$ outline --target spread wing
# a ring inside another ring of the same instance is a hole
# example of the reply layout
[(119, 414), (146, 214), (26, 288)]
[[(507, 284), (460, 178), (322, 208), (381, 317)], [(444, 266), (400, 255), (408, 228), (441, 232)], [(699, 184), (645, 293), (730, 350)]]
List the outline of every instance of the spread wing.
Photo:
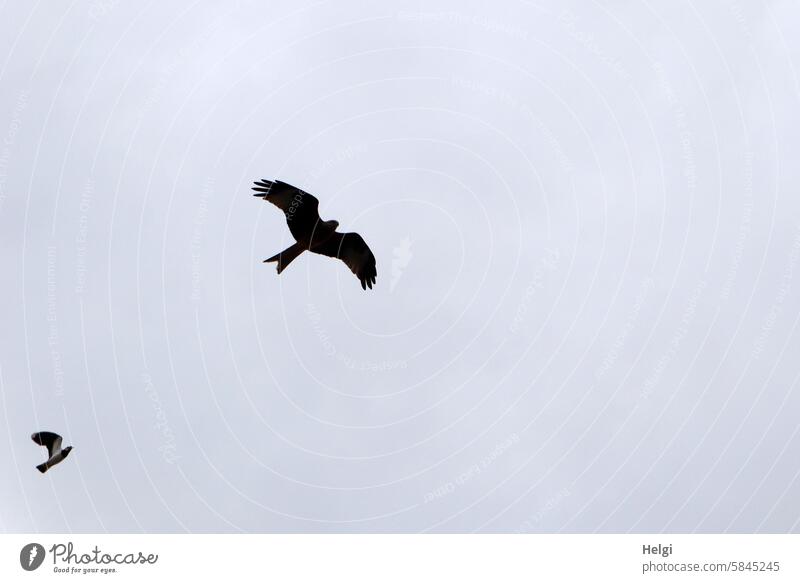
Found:
[(50, 432), (40, 432), (32, 434), (31, 439), (39, 445), (47, 448), (48, 450), (49, 457), (51, 457), (61, 449), (62, 439), (60, 435)]
[(310, 194), (286, 183), (279, 181), (260, 180), (254, 183), (255, 196), (273, 204), (284, 212), (290, 231), (297, 241), (309, 241), (320, 218), (318, 212), (318, 199)]
[(362, 288), (366, 290), (367, 286), (371, 289), (376, 280), (377, 273), (375, 257), (363, 238), (358, 233), (346, 233), (342, 234), (337, 232), (322, 244), (312, 247), (311, 251), (342, 260), (358, 278), (361, 282)]

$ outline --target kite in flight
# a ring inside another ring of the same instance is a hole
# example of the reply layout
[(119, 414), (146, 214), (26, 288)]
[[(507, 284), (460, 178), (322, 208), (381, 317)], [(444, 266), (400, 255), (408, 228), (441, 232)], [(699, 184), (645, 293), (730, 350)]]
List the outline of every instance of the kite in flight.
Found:
[(340, 233), (336, 231), (339, 225), (338, 220), (322, 221), (318, 213), (319, 200), (312, 195), (286, 183), (278, 181), (261, 180), (256, 182), (253, 188), (255, 195), (275, 205), (284, 212), (289, 229), (296, 243), (263, 262), (277, 262), (277, 270), (279, 274), (297, 257), (303, 252), (307, 250), (330, 257), (341, 259), (358, 278), (363, 289), (372, 288), (377, 276), (375, 257), (362, 237), (356, 233)]
[(47, 461), (35, 467), (42, 473), (45, 473), (49, 468), (59, 463), (68, 456), (73, 448), (70, 446), (62, 449), (62, 436), (51, 432), (39, 432), (32, 434), (31, 438), (36, 444), (46, 447), (48, 451), (48, 457)]

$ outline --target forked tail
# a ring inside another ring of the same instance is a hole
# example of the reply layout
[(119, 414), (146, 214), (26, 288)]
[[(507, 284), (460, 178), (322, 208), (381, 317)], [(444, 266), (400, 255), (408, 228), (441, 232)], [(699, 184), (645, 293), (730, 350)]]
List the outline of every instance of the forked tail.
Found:
[(297, 257), (305, 250), (299, 243), (295, 243), (283, 251), (264, 261), (264, 263), (271, 262), (278, 262), (277, 271), (279, 274)]

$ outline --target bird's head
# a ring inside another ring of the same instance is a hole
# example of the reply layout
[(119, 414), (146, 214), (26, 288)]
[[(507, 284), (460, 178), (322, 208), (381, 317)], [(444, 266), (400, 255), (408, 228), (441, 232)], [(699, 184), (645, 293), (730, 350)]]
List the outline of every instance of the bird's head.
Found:
[(68, 456), (71, 451), (73, 448), (73, 446), (70, 446), (63, 448), (62, 452), (64, 457)]

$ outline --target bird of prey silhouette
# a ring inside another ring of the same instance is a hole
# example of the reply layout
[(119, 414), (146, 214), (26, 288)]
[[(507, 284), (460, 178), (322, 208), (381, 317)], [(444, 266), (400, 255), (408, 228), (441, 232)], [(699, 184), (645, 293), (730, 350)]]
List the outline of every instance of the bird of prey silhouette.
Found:
[(356, 233), (340, 233), (336, 230), (340, 224), (336, 220), (323, 221), (318, 214), (318, 199), (312, 195), (286, 183), (279, 181), (262, 180), (255, 182), (253, 189), (256, 196), (273, 204), (284, 212), (289, 229), (296, 243), (263, 262), (277, 262), (277, 270), (279, 274), (297, 257), (306, 250), (331, 257), (341, 259), (358, 278), (363, 289), (372, 288), (377, 276), (375, 257), (362, 237)]
[(48, 451), (48, 457), (47, 461), (35, 467), (42, 473), (45, 473), (49, 468), (59, 463), (68, 456), (73, 448), (70, 446), (62, 449), (62, 436), (51, 432), (39, 432), (32, 434), (31, 438), (36, 444), (46, 447)]

